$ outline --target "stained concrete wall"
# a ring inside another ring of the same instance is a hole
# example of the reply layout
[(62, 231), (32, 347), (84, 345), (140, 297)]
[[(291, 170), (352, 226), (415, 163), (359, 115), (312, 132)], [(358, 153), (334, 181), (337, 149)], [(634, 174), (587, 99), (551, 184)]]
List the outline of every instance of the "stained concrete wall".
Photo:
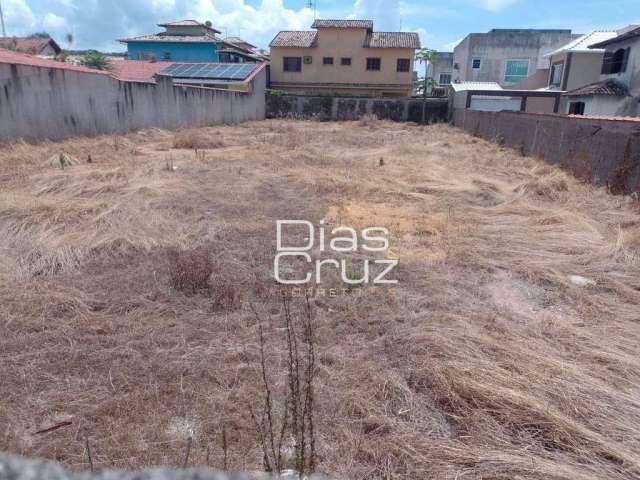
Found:
[(477, 136), (515, 148), (524, 154), (538, 157), (551, 164), (561, 166), (575, 175), (596, 185), (609, 187), (613, 193), (627, 193), (640, 192), (640, 122), (636, 121), (591, 119), (587, 117), (570, 117), (559, 115), (549, 115), (508, 112), (484, 112), (460, 109), (456, 109), (453, 114), (454, 124)]
[[(528, 76), (533, 75), (537, 69), (548, 69), (548, 62), (544, 55), (561, 47), (572, 41), (576, 36), (571, 34), (571, 30), (564, 30), (494, 29), (487, 33), (474, 33), (470, 34), (454, 48), (454, 63), (458, 67), (454, 74), (454, 80), (462, 81), (496, 82), (505, 87), (513, 87), (514, 83), (505, 82), (506, 61), (511, 59), (528, 60), (529, 64)], [(473, 69), (473, 59), (480, 59), (481, 64), (479, 69)]]
[[(381, 119), (387, 119), (395, 121), (402, 121), (421, 122), (423, 117), (423, 99), (400, 99), (368, 98), (292, 95), (275, 92), (268, 92), (266, 96), (267, 118), (289, 118), (312, 119), (325, 121), (332, 120), (356, 120), (367, 114), (374, 115)], [(448, 102), (446, 98), (439, 99), (429, 98), (424, 104), (424, 118), (426, 123), (442, 122), (447, 121)]]
[(266, 68), (254, 78), (252, 91), (248, 93), (190, 87), (177, 87), (165, 77), (156, 84), (125, 82), (119, 81), (108, 75), (10, 64), (0, 64), (0, 139), (20, 138), (49, 139), (60, 139), (75, 136), (119, 132), (148, 127), (173, 128), (191, 126), (202, 126), (223, 123), (232, 123), (265, 118), (264, 92), (266, 87)]
[[(0, 453), (0, 480), (273, 480), (300, 480), (300, 476), (293, 473), (278, 476), (259, 472), (245, 473), (221, 473), (203, 469), (172, 470), (165, 468), (150, 469), (138, 472), (131, 472), (111, 470), (77, 473), (68, 471), (60, 464), (43, 460), (36, 460)], [(321, 476), (313, 475), (308, 480), (322, 480)]]

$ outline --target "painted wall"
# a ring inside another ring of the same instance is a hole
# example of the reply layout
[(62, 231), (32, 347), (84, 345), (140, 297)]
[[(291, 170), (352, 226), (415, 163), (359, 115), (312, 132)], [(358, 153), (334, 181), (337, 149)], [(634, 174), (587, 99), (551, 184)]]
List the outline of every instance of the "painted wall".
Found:
[(563, 100), (560, 112), (568, 113), (571, 102), (584, 102), (585, 106), (584, 115), (599, 116), (635, 116), (639, 112), (629, 112), (629, 108), (637, 105), (637, 101), (629, 97), (622, 97), (597, 95), (595, 96), (569, 97)]
[[(218, 45), (211, 43), (164, 42), (128, 42), (128, 59), (133, 60), (148, 59), (150, 55), (158, 61), (162, 61), (166, 60), (178, 62), (219, 62)], [(169, 52), (169, 59), (164, 55)]]
[(613, 78), (628, 86), (630, 91), (633, 96), (640, 96), (640, 39), (636, 38), (608, 46), (606, 51), (611, 51), (613, 52), (620, 48), (625, 49), (629, 47), (631, 48), (626, 71), (622, 73), (607, 75), (602, 75), (601, 79), (606, 79)]
[[(440, 83), (440, 74), (450, 74), (453, 80), (453, 52), (438, 52), (435, 63), (429, 66), (429, 76), (435, 80), (436, 82)], [(416, 67), (420, 70), (421, 76), (423, 73), (424, 65), (422, 64)]]
[(160, 79), (157, 85), (151, 84), (119, 81), (108, 75), (18, 65), (0, 64), (0, 138), (7, 139), (11, 138), (58, 139), (76, 136), (118, 132), (147, 127), (171, 128), (229, 123), (263, 119), (265, 114), (266, 67), (254, 77), (252, 92), (244, 93), (193, 87), (175, 87), (170, 79)]
[(488, 140), (499, 140), (501, 144), (517, 149), (525, 154), (538, 157), (551, 164), (559, 165), (578, 177), (599, 186), (607, 186), (615, 193), (625, 193), (640, 192), (640, 164), (637, 160), (640, 156), (640, 123), (636, 121), (591, 119), (587, 117), (570, 117), (558, 115), (546, 115), (506, 112), (494, 113), (460, 109), (455, 109), (453, 116), (454, 124), (473, 134)]
[[(528, 60), (529, 64), (528, 75), (532, 75), (540, 68), (544, 69), (548, 68), (546, 60), (543, 55), (559, 48), (573, 40), (574, 36), (567, 30), (556, 31), (534, 30), (494, 30), (487, 33), (474, 33), (467, 36), (454, 50), (454, 62), (458, 67), (454, 72), (454, 80), (465, 81), (498, 82), (502, 87), (513, 87), (517, 82), (505, 82), (506, 61), (511, 59)], [(476, 69), (472, 68), (472, 63), (475, 58), (481, 59), (480, 68)]]
[[(370, 92), (377, 94), (388, 92), (407, 96), (411, 94), (413, 78), (414, 49), (364, 48), (366, 29), (323, 28), (318, 30), (317, 48), (289, 48), (271, 47), (271, 80), (274, 88), (279, 89), (295, 88), (296, 84), (303, 91), (348, 91), (352, 88), (360, 88), (357, 93)], [(302, 72), (285, 72), (283, 66), (283, 57), (306, 57), (312, 57), (312, 64), (302, 64)], [(366, 71), (366, 59), (369, 57), (381, 58), (381, 71)], [(409, 72), (396, 72), (398, 58), (410, 59), (411, 64)], [(323, 65), (323, 57), (334, 57), (334, 65)], [(352, 58), (350, 67), (341, 65), (341, 57)], [(325, 85), (324, 89), (319, 85)]]

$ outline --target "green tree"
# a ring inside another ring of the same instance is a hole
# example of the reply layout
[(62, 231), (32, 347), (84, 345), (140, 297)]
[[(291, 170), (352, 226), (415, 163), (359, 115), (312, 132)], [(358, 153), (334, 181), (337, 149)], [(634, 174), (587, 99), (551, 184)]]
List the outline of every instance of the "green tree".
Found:
[(74, 41), (74, 37), (72, 33), (71, 34), (70, 32), (65, 35), (65, 39), (68, 45), (69, 50), (70, 50)]
[(89, 50), (80, 60), (80, 64), (86, 67), (92, 68), (100, 70), (105, 70), (109, 68), (110, 64), (109, 60), (105, 55), (99, 52), (94, 50)]
[(426, 48), (422, 48), (417, 50), (415, 59), (419, 62), (425, 66), (425, 72), (424, 77), (422, 81), (423, 85), (421, 90), (424, 98), (426, 98), (429, 90), (429, 86), (433, 86), (433, 79), (429, 77), (429, 66), (434, 64), (436, 60), (437, 55), (437, 51), (432, 49)]
[(45, 38), (43, 39), (51, 38), (50, 34), (46, 32), (36, 32), (31, 34), (27, 37), (32, 38)]

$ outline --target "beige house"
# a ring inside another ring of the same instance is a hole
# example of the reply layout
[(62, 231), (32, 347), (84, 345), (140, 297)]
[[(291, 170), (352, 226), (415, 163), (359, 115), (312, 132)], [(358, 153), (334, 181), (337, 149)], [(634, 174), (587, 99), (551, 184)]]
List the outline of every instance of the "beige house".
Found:
[(312, 26), (316, 31), (285, 31), (278, 33), (271, 43), (271, 88), (302, 93), (339, 93), (357, 95), (403, 97), (412, 94), (415, 50), (421, 47), (418, 33), (400, 32), (374, 32), (372, 20), (316, 20)]
[(548, 88), (554, 90), (572, 90), (599, 81), (604, 53), (605, 49), (590, 49), (591, 45), (611, 39), (618, 34), (614, 31), (600, 30), (582, 36), (577, 39), (546, 55), (549, 60), (550, 66), (548, 81)]

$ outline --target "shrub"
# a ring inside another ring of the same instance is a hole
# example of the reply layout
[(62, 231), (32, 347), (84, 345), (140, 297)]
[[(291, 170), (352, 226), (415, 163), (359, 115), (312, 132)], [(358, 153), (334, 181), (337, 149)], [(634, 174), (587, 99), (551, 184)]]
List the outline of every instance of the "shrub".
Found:
[(170, 282), (173, 288), (187, 295), (192, 295), (208, 293), (210, 289), (209, 278), (212, 274), (214, 270), (214, 266), (209, 254), (208, 249), (201, 247), (195, 249), (183, 251), (174, 249), (168, 251)]
[(197, 133), (193, 131), (181, 131), (174, 136), (173, 147), (177, 149), (207, 149), (220, 148), (224, 146), (224, 143), (222, 139), (203, 134), (204, 133)]

